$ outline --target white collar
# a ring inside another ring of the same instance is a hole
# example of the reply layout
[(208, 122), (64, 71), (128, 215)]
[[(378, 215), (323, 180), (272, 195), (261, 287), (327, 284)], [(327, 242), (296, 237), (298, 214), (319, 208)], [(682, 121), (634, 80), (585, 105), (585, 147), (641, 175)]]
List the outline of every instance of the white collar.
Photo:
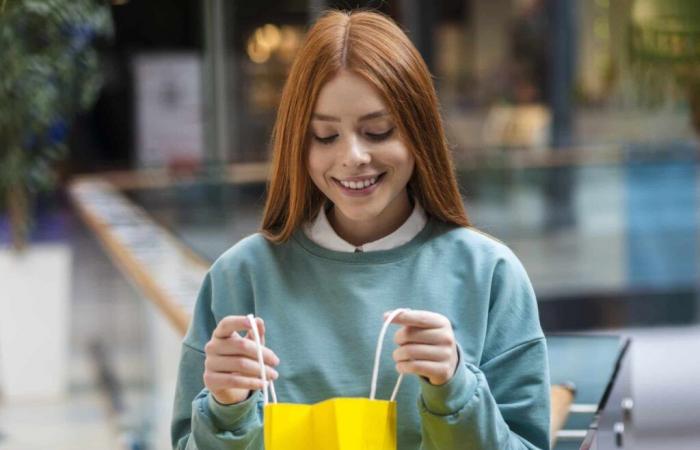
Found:
[(418, 201), (414, 198), (414, 208), (408, 219), (395, 231), (375, 241), (367, 243), (359, 247), (354, 246), (340, 237), (333, 228), (328, 220), (326, 213), (326, 202), (321, 208), (314, 221), (308, 222), (303, 226), (303, 230), (309, 239), (321, 246), (331, 250), (345, 252), (386, 250), (400, 246), (410, 241), (423, 229), (427, 222), (427, 216), (424, 210)]

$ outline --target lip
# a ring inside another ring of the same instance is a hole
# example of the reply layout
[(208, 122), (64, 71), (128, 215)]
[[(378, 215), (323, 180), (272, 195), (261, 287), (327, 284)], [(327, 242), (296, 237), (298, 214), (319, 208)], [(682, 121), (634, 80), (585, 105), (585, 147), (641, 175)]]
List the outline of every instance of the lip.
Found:
[[(380, 177), (374, 184), (362, 189), (357, 190), (357, 189), (346, 188), (346, 187), (342, 185), (338, 179), (333, 178), (333, 180), (336, 185), (341, 191), (345, 195), (353, 197), (361, 197), (369, 195), (376, 190), (383, 181), (384, 172), (378, 175), (372, 175)], [(353, 181), (353, 178), (350, 178), (343, 181)], [(356, 178), (358, 181), (364, 178)], [(367, 179), (366, 177), (363, 179)]]

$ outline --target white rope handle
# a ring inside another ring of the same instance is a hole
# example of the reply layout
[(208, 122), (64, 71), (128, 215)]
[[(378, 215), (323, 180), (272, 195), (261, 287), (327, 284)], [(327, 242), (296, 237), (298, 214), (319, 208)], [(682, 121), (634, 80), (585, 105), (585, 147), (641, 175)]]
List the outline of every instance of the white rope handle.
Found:
[[(257, 355), (260, 368), (260, 377), (265, 383), (263, 388), (264, 400), (264, 404), (269, 404), (269, 399), (268, 384), (269, 386), (273, 403), (277, 403), (277, 398), (273, 382), (267, 380), (265, 370), (264, 359), (262, 349), (262, 345), (255, 318), (252, 314), (248, 314), (247, 317), (251, 326), (257, 347)], [(410, 309), (401, 308), (392, 311), (385, 321), (380, 332), (376, 348), (371, 385), (370, 399), (374, 400), (376, 396), (376, 392), (380, 357), (384, 338), (389, 326), (398, 315)], [(390, 401), (395, 401), (404, 374), (400, 374), (391, 396)]]
[[(377, 381), (378, 377), (379, 365), (384, 338), (388, 328), (392, 321), (400, 314), (409, 310), (405, 308), (400, 308), (391, 312), (385, 321), (380, 332), (376, 348), (371, 384), (370, 399), (374, 400), (376, 395)], [(400, 374), (391, 396), (390, 401), (394, 401), (398, 393), (399, 388), (404, 374)]]
[(247, 318), (252, 328), (253, 334), (257, 347), (257, 355), (260, 368), (260, 376), (264, 383), (263, 391), (264, 397), (264, 405), (268, 404), (269, 402), (268, 383), (272, 396), (273, 402), (277, 404), (277, 397), (275, 391), (273, 382), (267, 380), (265, 370), (264, 358), (263, 356), (262, 345), (255, 318), (252, 314), (247, 314)]

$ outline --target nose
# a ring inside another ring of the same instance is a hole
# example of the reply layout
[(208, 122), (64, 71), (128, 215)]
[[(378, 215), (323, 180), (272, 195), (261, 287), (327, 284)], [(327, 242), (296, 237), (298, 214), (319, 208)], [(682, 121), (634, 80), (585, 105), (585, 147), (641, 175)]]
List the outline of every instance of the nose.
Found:
[(358, 166), (369, 163), (371, 160), (371, 156), (368, 150), (356, 136), (351, 136), (347, 143), (343, 149), (343, 166)]

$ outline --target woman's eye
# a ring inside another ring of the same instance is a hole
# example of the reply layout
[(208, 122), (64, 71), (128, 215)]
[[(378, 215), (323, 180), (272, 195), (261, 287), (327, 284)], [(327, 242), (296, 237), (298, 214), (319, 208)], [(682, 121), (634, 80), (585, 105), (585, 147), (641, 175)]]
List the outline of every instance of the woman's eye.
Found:
[(394, 128), (392, 128), (382, 133), (365, 133), (367, 137), (371, 140), (376, 141), (382, 141), (390, 137), (394, 130)]
[(333, 142), (338, 135), (334, 135), (325, 137), (321, 137), (314, 135), (314, 139), (323, 144), (329, 144)]

